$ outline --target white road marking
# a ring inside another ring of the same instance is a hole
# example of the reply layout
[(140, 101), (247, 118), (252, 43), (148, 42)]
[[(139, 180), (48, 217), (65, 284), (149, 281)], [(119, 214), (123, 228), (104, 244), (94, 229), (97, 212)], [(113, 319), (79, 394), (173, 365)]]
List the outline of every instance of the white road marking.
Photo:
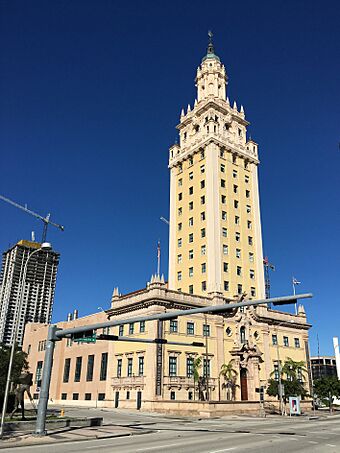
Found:
[(176, 444), (159, 445), (158, 446), (152, 447), (141, 448), (134, 451), (145, 451), (159, 449), (169, 447), (178, 446), (176, 447), (183, 445), (178, 443)]
[(326, 446), (332, 447), (336, 447), (336, 445), (332, 444), (326, 444)]
[(218, 453), (225, 452), (233, 450), (237, 449), (235, 448), (237, 447), (233, 447), (229, 448), (220, 450), (217, 450), (209, 452), (210, 453)]

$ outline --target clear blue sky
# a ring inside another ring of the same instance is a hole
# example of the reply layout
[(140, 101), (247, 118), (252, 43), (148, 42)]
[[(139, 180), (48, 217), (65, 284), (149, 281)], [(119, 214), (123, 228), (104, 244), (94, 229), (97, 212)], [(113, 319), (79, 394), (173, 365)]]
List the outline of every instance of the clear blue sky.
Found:
[[(156, 267), (156, 247), (158, 238), (162, 243), (162, 270), (167, 273), (167, 226), (159, 220), (160, 215), (168, 216), (169, 182), (167, 165), (168, 147), (175, 141), (180, 109), (193, 102), (195, 95), (194, 79), (196, 68), (205, 52), (209, 27), (213, 30), (216, 50), (226, 66), (229, 77), (229, 98), (244, 105), (252, 136), (260, 145), (260, 184), (264, 248), (277, 270), (272, 275), (272, 295), (290, 295), (292, 274), (302, 281), (298, 291), (315, 293), (314, 300), (305, 303), (309, 321), (314, 325), (310, 335), (312, 352), (317, 353), (316, 334), (320, 334), (320, 354), (332, 354), (332, 335), (340, 335), (340, 300), (338, 287), (340, 263), (339, 223), (340, 219), (339, 143), (340, 139), (340, 50), (339, 3), (335, 1), (209, 1), (148, 1), (68, 0), (50, 1), (0, 0), (0, 143), (1, 193), (43, 214), (51, 212), (54, 220), (65, 225), (64, 234), (50, 227), (49, 238), (61, 255), (54, 311), (54, 320), (65, 319), (68, 311), (78, 307), (81, 315), (96, 311), (98, 306), (108, 307), (113, 287), (117, 285), (123, 293), (143, 287)], [(42, 227), (36, 219), (0, 201), (0, 250), (23, 238), (29, 238), (32, 228), (40, 238)]]

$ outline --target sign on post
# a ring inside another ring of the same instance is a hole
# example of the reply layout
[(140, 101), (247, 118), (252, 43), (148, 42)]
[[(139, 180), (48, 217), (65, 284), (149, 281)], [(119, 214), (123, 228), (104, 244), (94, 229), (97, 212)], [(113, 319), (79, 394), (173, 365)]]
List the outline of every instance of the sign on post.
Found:
[(293, 415), (301, 415), (300, 400), (302, 399), (298, 396), (299, 397), (289, 397), (289, 402), (290, 416)]

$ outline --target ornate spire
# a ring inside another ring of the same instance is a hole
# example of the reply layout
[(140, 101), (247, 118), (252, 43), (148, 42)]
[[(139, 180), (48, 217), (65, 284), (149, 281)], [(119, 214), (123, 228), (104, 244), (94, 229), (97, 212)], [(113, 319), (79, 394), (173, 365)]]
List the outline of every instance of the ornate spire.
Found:
[(213, 54), (215, 53), (214, 50), (213, 42), (212, 41), (213, 34), (209, 29), (208, 34), (209, 40), (207, 50), (207, 54)]
[(206, 56), (202, 59), (202, 62), (206, 60), (207, 59), (213, 58), (219, 61), (220, 61), (219, 57), (215, 54), (215, 51), (214, 46), (212, 40), (213, 34), (209, 29), (208, 34), (209, 39), (208, 43), (207, 52)]

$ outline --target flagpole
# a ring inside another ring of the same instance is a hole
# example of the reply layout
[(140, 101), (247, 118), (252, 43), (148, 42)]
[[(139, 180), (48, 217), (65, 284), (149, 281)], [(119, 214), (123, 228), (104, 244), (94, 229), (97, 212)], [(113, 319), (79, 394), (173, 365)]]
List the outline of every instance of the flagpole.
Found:
[[(294, 297), (296, 294), (295, 279), (296, 278), (292, 277), (293, 293)], [(298, 313), (297, 306), (297, 301), (295, 304), (295, 315), (299, 314)]]
[(160, 241), (158, 241), (157, 252), (157, 275), (160, 276)]

